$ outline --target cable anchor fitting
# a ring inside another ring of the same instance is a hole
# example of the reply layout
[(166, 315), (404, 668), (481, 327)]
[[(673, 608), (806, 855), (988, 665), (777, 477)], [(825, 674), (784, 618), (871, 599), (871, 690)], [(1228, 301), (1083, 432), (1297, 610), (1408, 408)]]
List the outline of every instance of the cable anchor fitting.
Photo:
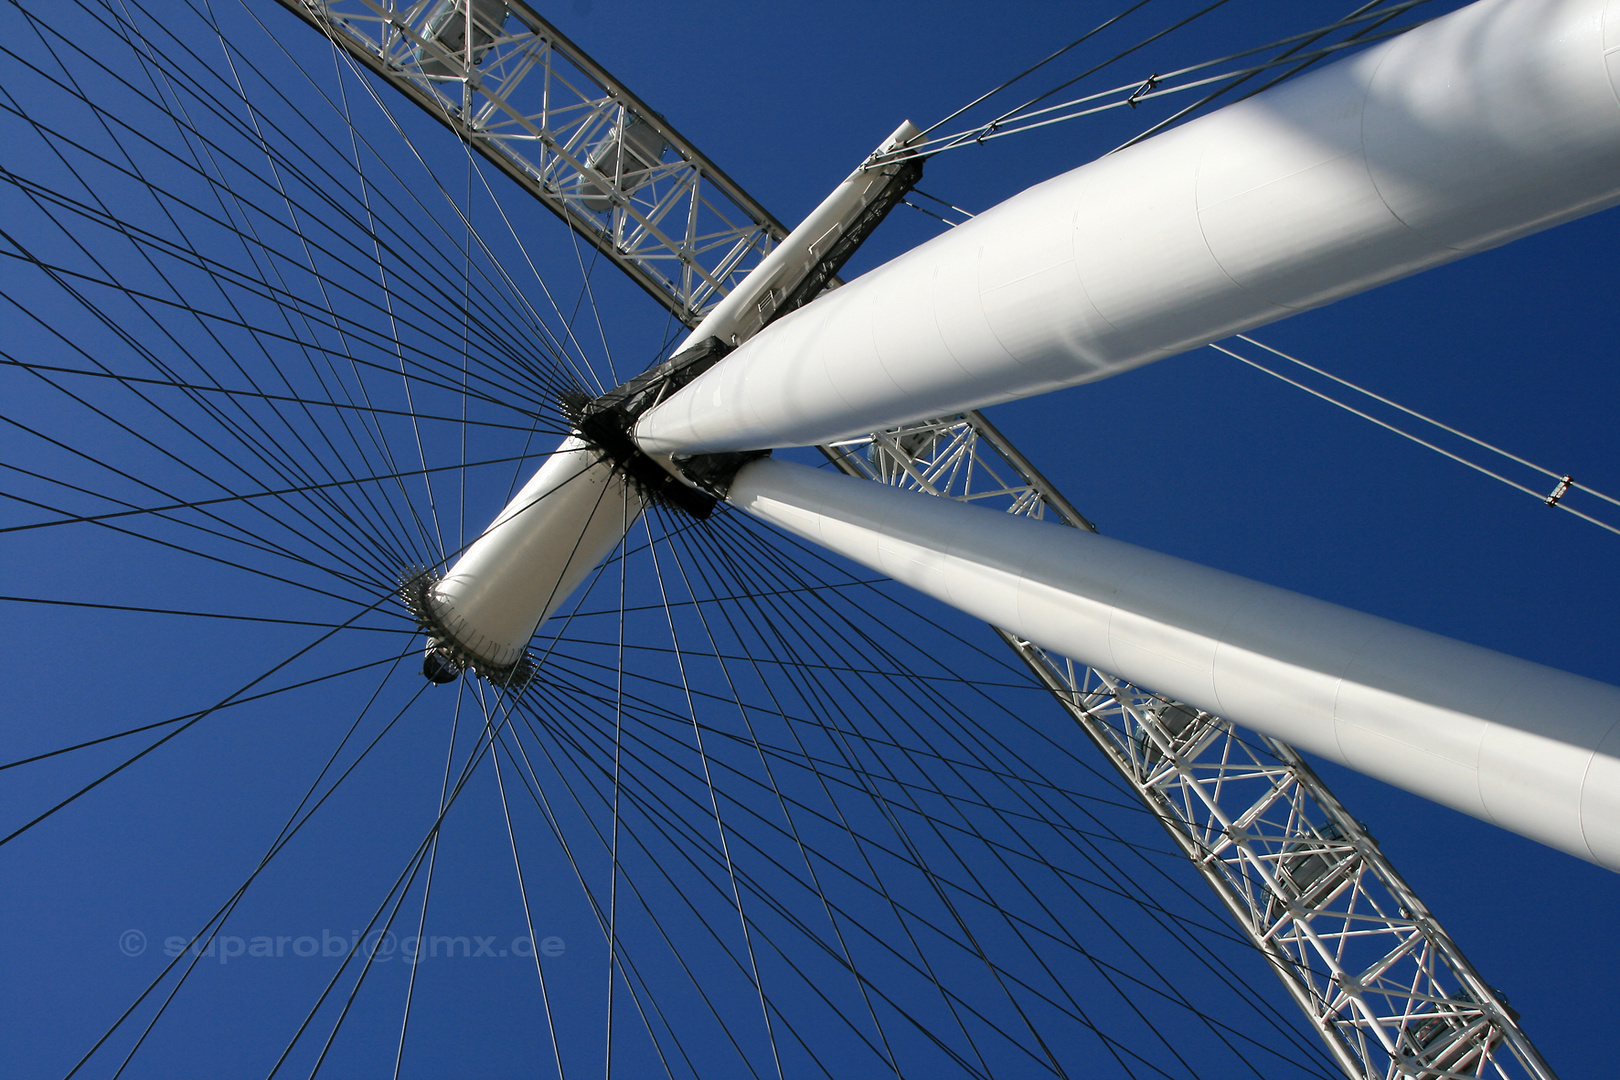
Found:
[(1547, 507), (1555, 507), (1563, 496), (1574, 486), (1572, 476), (1566, 474), (1561, 479), (1558, 484), (1545, 500)]

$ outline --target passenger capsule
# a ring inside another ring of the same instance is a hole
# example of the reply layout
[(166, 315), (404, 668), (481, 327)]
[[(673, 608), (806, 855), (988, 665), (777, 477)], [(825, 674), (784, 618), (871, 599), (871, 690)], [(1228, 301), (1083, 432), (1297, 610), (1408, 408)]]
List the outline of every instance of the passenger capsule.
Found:
[[(658, 165), (667, 145), (658, 131), (634, 113), (626, 112), (622, 126), (616, 125), (610, 133), (591, 148), (584, 160), (584, 164), (598, 173), (622, 195), (632, 194), (650, 179), (650, 171)], [(582, 174), (568, 185), (571, 194), (582, 196), (580, 201), (594, 213), (607, 212), (613, 205), (612, 196)]]
[[(467, 48), (467, 0), (441, 0), (430, 12), (420, 31), (423, 39), (452, 54), (465, 57)], [(503, 0), (470, 0), (472, 29), (471, 66), (478, 65), (502, 31), (507, 15), (507, 10)], [(423, 74), (432, 77), (455, 77), (460, 73), (424, 43), (417, 47), (413, 55)]]

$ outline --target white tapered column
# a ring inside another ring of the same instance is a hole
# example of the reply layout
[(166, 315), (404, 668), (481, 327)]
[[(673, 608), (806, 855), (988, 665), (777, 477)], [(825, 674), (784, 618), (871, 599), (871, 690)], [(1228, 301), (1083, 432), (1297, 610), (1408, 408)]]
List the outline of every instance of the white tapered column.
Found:
[(540, 623), (551, 615), (620, 542), (645, 507), (640, 494), (599, 452), (573, 436), (563, 442), (428, 595), (435, 619), (463, 653), (492, 668), (507, 668), (519, 661)]
[(761, 519), (836, 552), (1036, 644), (1577, 856), (1620, 871), (1620, 689), (1097, 535), (769, 459), (745, 465), (732, 484), (728, 501)]
[(1390, 41), (1034, 187), (774, 323), (639, 423), (637, 438), (649, 453), (682, 453), (817, 444), (1101, 378), (1356, 293), (1620, 201), (1620, 0), (1482, 0)]

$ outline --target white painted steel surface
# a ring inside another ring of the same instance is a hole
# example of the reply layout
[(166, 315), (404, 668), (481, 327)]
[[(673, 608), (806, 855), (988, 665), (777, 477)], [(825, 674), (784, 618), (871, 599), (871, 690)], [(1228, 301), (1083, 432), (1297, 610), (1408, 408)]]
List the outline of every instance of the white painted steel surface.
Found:
[(636, 434), (648, 452), (681, 453), (827, 443), (911, 421), (1096, 380), (1470, 254), (1620, 201), (1620, 0), (1483, 0), (1374, 48), (1036, 186), (781, 319), (640, 422)]
[(729, 501), (751, 514), (872, 568), (1031, 642), (1611, 869), (1620, 870), (1620, 689), (1077, 529), (1063, 528), (769, 459), (745, 465), (732, 485)]
[(619, 543), (645, 507), (640, 496), (601, 454), (575, 437), (569, 437), (553, 453), (429, 594), (435, 613), (463, 648), (499, 668), (519, 660), (540, 623), (556, 610)]
[[(847, 230), (865, 208), (870, 205), (899, 166), (869, 168), (865, 162), (823, 200), (737, 287), (718, 303), (671, 355), (675, 355), (713, 335), (734, 346), (756, 333), (784, 293), (795, 287)], [(907, 119), (868, 157), (869, 162), (902, 148), (920, 134), (920, 130)]]

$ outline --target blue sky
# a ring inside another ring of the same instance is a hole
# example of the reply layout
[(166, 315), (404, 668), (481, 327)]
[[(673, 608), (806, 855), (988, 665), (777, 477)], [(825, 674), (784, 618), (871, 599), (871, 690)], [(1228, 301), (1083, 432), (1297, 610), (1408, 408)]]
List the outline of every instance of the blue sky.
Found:
[[(367, 740), (397, 713), (403, 719), (246, 895), (226, 932), (244, 943), (240, 960), (215, 951), (134, 1059), (131, 1075), (265, 1075), (339, 961), (294, 955), (298, 938), (354, 937), (433, 821), (450, 723), (462, 723), (458, 753), (473, 745), (473, 699), (421, 687), (410, 658), (378, 689), (381, 667), (204, 719), (4, 848), (5, 1039), (17, 1076), (63, 1075), (161, 968), (164, 939), (193, 933), (251, 871), (351, 721)], [(1206, 349), (1101, 383), (991, 410), (991, 418), (1107, 534), (1611, 683), (1620, 681), (1613, 616), (1619, 538)], [(575, 2), (543, 13), (660, 111), (782, 220), (793, 223), (904, 117), (930, 124), (1107, 15), (1099, 5), (660, 5)], [(1612, 299), (1618, 218), (1613, 210), (1257, 332), (1258, 339), (1602, 491), (1620, 492)], [(405, 1074), (474, 1070), (513, 1076), (552, 1059), (514, 879), (501, 785), (512, 800), (535, 937), (559, 942), (548, 974), (567, 1073), (600, 1069), (608, 955), (593, 917), (535, 802), (517, 812), (517, 760), (497, 779), (486, 761), (446, 819), (427, 929), (512, 954), (423, 963)], [(1565, 1076), (1602, 1075), (1609, 989), (1620, 954), (1616, 875), (1325, 764), (1323, 772)], [(0, 723), (7, 761), (207, 707), (317, 637), (314, 627), (7, 602), (13, 692)], [(333, 623), (353, 617), (376, 546), (329, 544), (305, 526), (236, 515), (228, 520), (310, 560), (301, 569), (217, 536), (196, 548), (240, 566), (81, 525), (5, 534), (15, 596)], [(123, 374), (153, 373), (134, 345), (256, 375), (247, 338), (98, 292), (79, 305), (17, 251), (90, 275), (99, 255), (115, 279), (156, 294), (161, 275), (198, 304), (215, 299), (200, 274), (142, 263), (104, 227), (79, 224), (85, 250), (49, 220), (72, 220), (11, 185), (0, 197), (8, 243), (0, 343), (9, 358), (85, 370), (99, 358)], [(191, 435), (110, 379), (71, 381), (79, 401), (13, 365), (0, 401), (12, 423), (0, 439), (11, 525), (47, 516), (16, 496), (81, 514), (158, 501), (155, 490), (202, 499), (232, 467)], [(104, 147), (92, 113), (22, 65), (47, 51), (10, 12), (0, 164), (74, 200), (99, 191), (126, 221), (169, 236), (159, 204), (109, 164), (54, 158), (22, 114)], [(1123, 110), (933, 159), (921, 190), (973, 211), (1108, 150), (1152, 118)], [(1306, 29), (1339, 14), (1332, 4), (1267, 5), (1236, 0), (1122, 68), (1118, 83)], [(389, 1073), (410, 969), (394, 957), (361, 992), (327, 1067)], [(7, 772), (6, 833), (146, 745), (138, 739)], [(502, 459), (441, 500), (444, 529), (475, 527), (502, 503), (522, 456), (555, 435), (479, 428), (472, 449)], [(1006, 673), (974, 650), (988, 635), (895, 591), (856, 605), (885, 627), (948, 627), (935, 659), (987, 687)], [(631, 286), (594, 272), (595, 298), (620, 373), (656, 356), (665, 315)], [(409, 636), (380, 612), (276, 676), (311, 678), (397, 655)], [(566, 232), (491, 180), (549, 280), (565, 280), (576, 257)], [(645, 951), (647, 979), (680, 986), (674, 958), (719, 964), (704, 938), (725, 898), (688, 912), (674, 949)], [(1185, 1075), (1122, 1002), (1088, 987), (1087, 1008), (1170, 1075)], [(901, 206), (850, 269), (866, 268), (934, 234), (939, 223)], [(649, 609), (625, 633), (644, 649), (642, 674), (678, 687), (683, 672), (655, 648), (664, 614)], [(468, 180), (454, 143), (398, 106), (446, 188)], [(308, 64), (331, 63), (310, 31), (273, 4), (254, 4), (265, 25)], [(244, 53), (275, 71), (285, 58), (237, 7), (215, 3)], [(199, 193), (184, 164), (126, 139), (149, 183)], [(621, 1067), (656, 1069), (620, 984)], [(198, 249), (233, 266), (249, 265), (238, 237), (188, 222)], [(567, 832), (603, 819), (569, 802), (568, 764), (557, 766), (553, 819)], [(398, 146), (379, 151), (407, 179), (436, 210), (395, 204), (400, 217), (448, 214)], [(1078, 1036), (1063, 1051), (1103, 1076), (1124, 1069), (1102, 1041)], [(85, 59), (66, 57), (88, 98), (105, 103), (123, 91)], [(422, 251), (424, 296), (436, 280), (456, 308), (455, 258)], [(474, 216), (506, 266), (521, 260), (481, 193)], [(860, 1047), (829, 1033), (826, 1063), (840, 1073), (871, 1071)], [(1149, 937), (1139, 905), (1074, 922)], [(594, 630), (579, 630), (575, 674), (615, 661)], [(730, 969), (712, 977), (720, 1007), (759, 1015)], [(86, 35), (111, 70), (135, 78), (141, 69), (107, 34)], [(287, 1066), (309, 1072), (334, 1014), (329, 1008)], [(669, 563), (627, 571), (627, 595), (653, 597)], [(458, 453), (454, 425), (428, 426), (423, 457)], [(818, 1025), (812, 978), (778, 1002)], [(453, 412), (460, 400), (442, 386), (419, 390), (418, 410)], [(697, 1004), (671, 990), (673, 1022), (706, 1032)], [(1160, 27), (1192, 5), (1149, 5), (1133, 28)], [(1231, 1053), (1203, 1063), (1199, 1075), (1254, 1075)], [(584, 610), (616, 608), (617, 578), (606, 574)], [(89, 1075), (112, 1074), (131, 1039), (123, 1037), (94, 1062)], [(252, 937), (287, 938), (279, 959), (246, 956)], [(698, 871), (673, 867), (664, 887), (697, 893)], [(845, 646), (863, 655), (903, 647), (849, 633)], [(1001, 704), (1039, 716), (1039, 696), (1008, 690)], [(1196, 971), (1177, 971), (1189, 994), (1223, 994)], [(417, 453), (407, 428), (378, 421), (407, 458)], [(1078, 69), (1066, 60), (1029, 82), (1041, 90)], [(396, 926), (414, 922), (423, 884), (417, 876)], [(338, 429), (293, 417), (285, 431), (308, 437)], [(332, 573), (333, 548), (362, 564), (348, 579)], [(1238, 1009), (1231, 1020), (1265, 1040), (1273, 1029)], [(1287, 1000), (1263, 969), (1252, 980), (1282, 1010)], [(1261, 1075), (1306, 1075), (1288, 1063), (1255, 1059)], [(390, 128), (372, 111), (362, 129), (381, 146)], [(766, 1069), (764, 1047), (751, 1028), (743, 1055)], [(600, 896), (607, 873), (594, 863), (580, 871)], [(276, 310), (242, 299), (246, 322)], [(1175, 950), (1144, 944), (1155, 967)], [(513, 413), (475, 403), (495, 423)], [(1100, 59), (1128, 34), (1087, 53)]]

